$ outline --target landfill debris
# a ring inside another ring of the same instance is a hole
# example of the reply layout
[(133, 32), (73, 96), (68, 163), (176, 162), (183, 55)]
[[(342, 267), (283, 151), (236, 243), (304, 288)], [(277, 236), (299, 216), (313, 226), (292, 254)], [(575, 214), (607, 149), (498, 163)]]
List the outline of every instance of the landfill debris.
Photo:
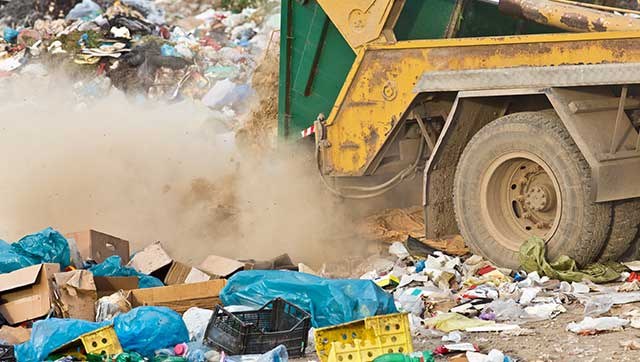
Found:
[(397, 312), (392, 296), (386, 293), (370, 280), (332, 280), (298, 272), (269, 270), (264, 271), (256, 270), (238, 272), (229, 279), (227, 284), (220, 294), (223, 305), (242, 305), (259, 307), (276, 298), (282, 298), (298, 306), (311, 314), (313, 327), (322, 327), (349, 322), (373, 315), (379, 315)]
[(0, 293), (6, 302), (0, 305), (0, 313), (7, 322), (12, 325), (45, 316), (50, 312), (54, 297), (51, 285), (55, 273), (60, 272), (60, 265), (50, 263), (31, 266), (0, 275)]
[(550, 263), (546, 259), (546, 247), (543, 240), (535, 237), (530, 239), (520, 247), (520, 262), (526, 272), (531, 272), (536, 271), (545, 276), (563, 281), (580, 282), (586, 279), (598, 283), (610, 282), (616, 280), (620, 277), (620, 271), (624, 269), (624, 266), (618, 263), (608, 262), (604, 264), (595, 263), (579, 269), (574, 260), (566, 256), (560, 256), (554, 261)]
[(121, 290), (111, 295), (100, 298), (97, 302), (95, 315), (96, 315), (95, 321), (99, 322), (112, 320), (117, 316), (123, 313), (129, 312), (132, 308), (131, 303), (129, 300), (129, 293)]
[(625, 351), (640, 350), (640, 340), (635, 339), (633, 340), (627, 340), (621, 341), (619, 342), (620, 346), (624, 348)]
[(92, 273), (86, 270), (77, 270), (68, 272), (54, 274), (55, 287), (55, 302), (60, 311), (60, 315), (65, 318), (82, 319), (92, 321), (96, 320), (96, 313), (94, 307), (97, 301), (97, 293)]
[(577, 334), (583, 335), (594, 334), (605, 331), (610, 331), (621, 330), (625, 326), (630, 325), (628, 320), (616, 317), (602, 317), (598, 318), (586, 317), (580, 322), (572, 322), (567, 325), (567, 330)]

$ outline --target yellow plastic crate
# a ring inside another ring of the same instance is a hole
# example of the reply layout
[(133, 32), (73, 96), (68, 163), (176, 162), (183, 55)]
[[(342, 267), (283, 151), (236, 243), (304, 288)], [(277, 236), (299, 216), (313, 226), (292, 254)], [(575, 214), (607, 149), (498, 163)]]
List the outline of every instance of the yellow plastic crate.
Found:
[(408, 314), (404, 313), (370, 317), (361, 320), (315, 330), (315, 342), (317, 355), (322, 362), (370, 362), (380, 355), (388, 353), (413, 353), (413, 346), (409, 323)]
[(79, 337), (75, 340), (63, 346), (56, 351), (56, 353), (60, 352), (64, 353), (69, 352), (80, 352), (88, 354), (105, 355), (116, 355), (122, 353), (123, 351), (118, 338), (112, 326), (106, 326), (83, 335)]

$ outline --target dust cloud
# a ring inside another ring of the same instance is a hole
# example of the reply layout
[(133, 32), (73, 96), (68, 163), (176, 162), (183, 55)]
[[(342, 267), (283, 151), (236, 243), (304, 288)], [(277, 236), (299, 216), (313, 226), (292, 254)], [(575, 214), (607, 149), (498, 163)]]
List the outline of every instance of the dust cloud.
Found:
[(316, 266), (326, 259), (356, 252), (365, 246), (349, 236), (355, 216), (350, 208), (321, 188), (312, 156), (284, 146), (275, 154), (244, 154), (235, 148), (233, 135), (211, 117), (211, 112), (202, 106), (187, 101), (169, 105), (147, 101), (113, 91), (108, 96), (85, 104), (74, 92), (72, 85), (57, 76), (43, 79), (7, 81), (0, 83), (0, 212), (0, 238), (13, 241), (26, 234), (51, 226), (62, 232), (95, 229), (130, 240), (134, 251), (154, 241), (160, 241), (173, 257), (184, 262), (197, 263), (210, 253), (239, 258), (268, 259), (287, 251), (293, 258)]

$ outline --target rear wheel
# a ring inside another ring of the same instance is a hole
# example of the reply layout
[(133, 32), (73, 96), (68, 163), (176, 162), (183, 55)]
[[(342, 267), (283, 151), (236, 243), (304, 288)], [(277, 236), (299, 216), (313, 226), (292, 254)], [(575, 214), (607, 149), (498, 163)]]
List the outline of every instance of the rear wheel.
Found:
[(594, 202), (590, 169), (573, 141), (554, 112), (519, 112), (502, 117), (482, 128), (467, 145), (458, 164), (454, 185), (454, 206), (457, 220), (461, 233), (472, 250), (503, 266), (514, 268), (519, 267), (518, 251), (521, 244), (532, 236), (541, 237), (547, 243), (547, 255), (552, 259), (562, 254), (571, 256), (580, 264), (591, 262), (600, 255), (609, 235), (612, 209), (610, 204), (599, 204)]

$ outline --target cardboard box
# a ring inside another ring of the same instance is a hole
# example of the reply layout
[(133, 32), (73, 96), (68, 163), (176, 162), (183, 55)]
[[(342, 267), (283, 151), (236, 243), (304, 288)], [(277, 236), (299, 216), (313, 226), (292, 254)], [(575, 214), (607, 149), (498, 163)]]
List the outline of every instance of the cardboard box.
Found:
[(20, 269), (10, 273), (0, 274), (0, 297), (2, 304), (0, 304), (0, 314), (12, 325), (44, 316), (48, 314), (51, 308), (52, 302), (52, 281), (54, 274), (60, 271), (59, 264), (42, 264)]
[(128, 265), (140, 272), (145, 274), (154, 276), (162, 280), (165, 278), (173, 262), (173, 260), (161, 246), (160, 241), (149, 245), (134, 255)]
[(219, 256), (213, 255), (209, 255), (197, 268), (215, 277), (226, 278), (238, 271), (244, 269), (245, 263), (240, 262), (235, 260)]
[(94, 276), (94, 281), (96, 288), (98, 298), (111, 295), (121, 290), (127, 291), (139, 288), (138, 287), (138, 277), (133, 276), (127, 277), (102, 277)]
[(68, 233), (64, 236), (68, 238), (73, 238), (75, 241), (81, 256), (85, 260), (90, 259), (100, 263), (112, 255), (117, 255), (121, 257), (123, 264), (127, 264), (129, 261), (130, 250), (128, 241), (103, 233), (93, 230)]
[(86, 270), (75, 270), (73, 271), (53, 274), (56, 286), (56, 304), (62, 317), (67, 318), (81, 319), (91, 321), (95, 321), (95, 304), (97, 300), (97, 296), (96, 287), (92, 273)]
[(0, 328), (0, 340), (4, 341), (11, 345), (20, 344), (26, 342), (30, 339), (31, 333), (31, 329), (26, 328), (22, 327), (13, 327), (5, 325)]
[(131, 290), (130, 299), (132, 307), (143, 306), (165, 306), (174, 310), (179, 313), (183, 313), (188, 309), (192, 307), (197, 307), (211, 309), (216, 305), (220, 303), (219, 294), (226, 284), (226, 280), (222, 279), (218, 279), (197, 283), (176, 285), (161, 287)]
[(209, 275), (197, 269), (182, 263), (174, 261), (171, 266), (168, 273), (164, 280), (164, 284), (169, 285), (186, 284), (207, 281), (211, 279)]

